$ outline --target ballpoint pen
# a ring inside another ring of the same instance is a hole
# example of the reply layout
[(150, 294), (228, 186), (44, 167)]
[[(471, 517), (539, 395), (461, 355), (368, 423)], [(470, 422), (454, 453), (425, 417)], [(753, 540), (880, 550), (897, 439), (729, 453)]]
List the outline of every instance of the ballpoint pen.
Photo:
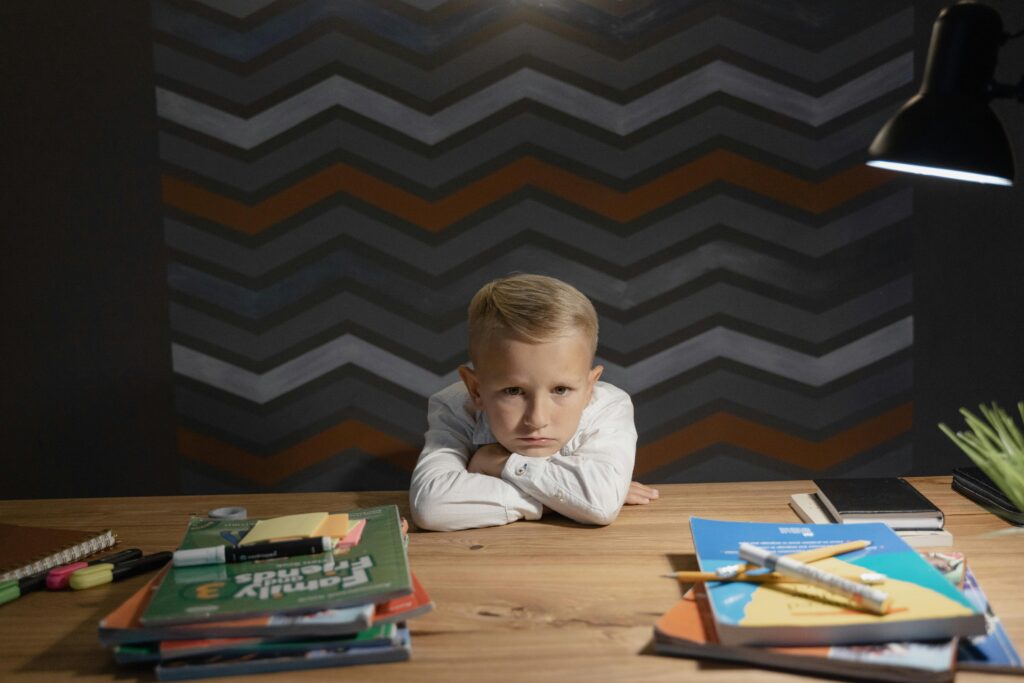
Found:
[(739, 543), (739, 556), (748, 562), (767, 567), (782, 574), (798, 578), (808, 583), (845, 597), (868, 610), (878, 614), (885, 614), (888, 610), (890, 603), (888, 594), (875, 588), (846, 579), (795, 559), (791, 556), (779, 556), (764, 548), (748, 543)]
[[(815, 548), (790, 554), (786, 556), (801, 562), (809, 563), (861, 549), (870, 545), (870, 541), (858, 540), (833, 545)], [(714, 570), (719, 579), (729, 578), (746, 571), (760, 568), (755, 563), (728, 565)]]
[[(666, 578), (673, 578), (684, 583), (707, 582), (740, 582), (763, 583), (789, 583), (800, 582), (804, 579), (784, 575), (774, 572), (756, 573), (752, 574), (745, 572), (723, 578), (713, 572), (691, 571), (679, 571), (661, 575)], [(843, 576), (848, 580), (870, 585), (884, 582), (886, 576), (873, 572), (865, 572), (855, 576)]]
[[(761, 572), (752, 574), (748, 571), (762, 569), (759, 565), (751, 563), (730, 565), (719, 568), (713, 572), (689, 571), (680, 571), (661, 575), (667, 578), (674, 578), (681, 582), (690, 583), (700, 581), (741, 581), (762, 583), (779, 582), (793, 582), (798, 580), (792, 577), (787, 577), (775, 572), (767, 573)], [(871, 544), (867, 541), (860, 540), (816, 548), (791, 554), (785, 557), (808, 563), (861, 549)], [(866, 584), (877, 584), (885, 581), (885, 575), (874, 572), (864, 572), (858, 575), (844, 578)]]

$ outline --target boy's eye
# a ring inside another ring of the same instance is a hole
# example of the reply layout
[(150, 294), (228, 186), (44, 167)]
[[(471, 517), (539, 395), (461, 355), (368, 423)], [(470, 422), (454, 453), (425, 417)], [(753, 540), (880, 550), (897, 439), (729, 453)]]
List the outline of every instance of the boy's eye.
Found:
[(567, 395), (571, 390), (569, 387), (563, 386), (557, 386), (553, 391), (556, 395), (561, 396)]
[(508, 387), (502, 390), (503, 395), (510, 396), (518, 396), (522, 394), (522, 389), (519, 387)]

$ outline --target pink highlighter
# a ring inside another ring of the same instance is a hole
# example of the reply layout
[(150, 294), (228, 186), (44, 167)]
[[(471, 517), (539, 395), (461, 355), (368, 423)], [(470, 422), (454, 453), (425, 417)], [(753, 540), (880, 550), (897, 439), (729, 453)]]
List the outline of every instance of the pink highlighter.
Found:
[(85, 562), (81, 561), (61, 566), (50, 570), (46, 577), (46, 588), (52, 590), (60, 590), (69, 588), (70, 577), (77, 570), (99, 563), (115, 563), (138, 559), (142, 556), (141, 549), (133, 548)]

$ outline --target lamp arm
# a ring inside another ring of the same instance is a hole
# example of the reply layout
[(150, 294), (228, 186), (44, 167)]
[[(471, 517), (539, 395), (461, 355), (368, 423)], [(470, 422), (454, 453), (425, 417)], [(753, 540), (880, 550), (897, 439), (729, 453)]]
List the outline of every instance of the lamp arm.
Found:
[(1024, 35), (1024, 28), (1014, 33), (1004, 33), (1002, 37), (1001, 45), (1004, 45), (1008, 42)]
[[(1009, 98), (1024, 102), (1024, 75), (1017, 84), (1005, 84), (992, 81), (988, 83), (986, 89), (990, 99), (1000, 99)], [(1000, 43), (1001, 46), (1024, 35), (1024, 28), (1014, 33), (1003, 33)]]
[(1024, 76), (1017, 84), (1010, 84), (998, 83), (994, 81), (988, 83), (986, 89), (989, 99), (1015, 99), (1024, 103)]

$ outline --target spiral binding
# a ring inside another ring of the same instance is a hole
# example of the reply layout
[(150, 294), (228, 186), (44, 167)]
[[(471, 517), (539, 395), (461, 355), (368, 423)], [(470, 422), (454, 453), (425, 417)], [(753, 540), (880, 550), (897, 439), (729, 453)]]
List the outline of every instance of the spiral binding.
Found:
[(35, 574), (59, 566), (73, 562), (115, 545), (117, 541), (117, 536), (113, 531), (108, 529), (96, 536), (68, 547), (16, 569), (0, 574), (0, 581), (16, 579)]

